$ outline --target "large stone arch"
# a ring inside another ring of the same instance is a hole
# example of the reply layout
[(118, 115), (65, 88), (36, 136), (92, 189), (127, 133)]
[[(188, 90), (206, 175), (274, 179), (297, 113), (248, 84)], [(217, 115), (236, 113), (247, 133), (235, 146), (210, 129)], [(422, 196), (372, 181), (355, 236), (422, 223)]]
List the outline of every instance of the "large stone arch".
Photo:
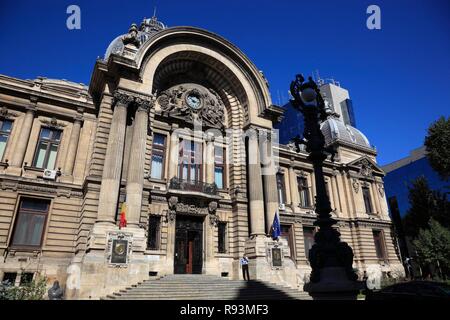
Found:
[[(151, 92), (154, 87), (154, 82), (157, 69), (170, 57), (184, 57), (185, 59), (196, 60), (200, 58), (202, 63), (214, 70), (225, 79), (228, 79), (228, 84), (234, 86), (233, 93), (239, 98), (244, 118), (241, 126), (252, 124), (268, 128), (272, 126), (271, 121), (262, 117), (267, 108), (272, 104), (267, 84), (264, 78), (254, 64), (237, 48), (228, 41), (213, 33), (200, 29), (189, 27), (174, 27), (160, 32), (144, 43), (137, 53), (135, 60), (136, 67), (139, 71), (139, 77), (141, 81), (139, 91)], [(232, 104), (232, 99), (226, 99)]]

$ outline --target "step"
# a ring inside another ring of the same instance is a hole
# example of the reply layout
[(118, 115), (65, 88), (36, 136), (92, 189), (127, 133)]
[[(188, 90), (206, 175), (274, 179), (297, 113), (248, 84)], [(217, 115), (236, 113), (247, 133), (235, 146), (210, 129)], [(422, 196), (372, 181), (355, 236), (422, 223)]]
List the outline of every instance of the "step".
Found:
[(268, 283), (257, 280), (250, 281), (238, 280), (234, 280), (222, 277), (211, 275), (169, 275), (161, 277), (145, 280), (135, 285), (129, 286), (124, 289), (102, 298), (108, 300), (249, 300), (253, 299), (260, 300), (275, 300), (312, 299), (309, 295), (302, 291), (272, 283)]

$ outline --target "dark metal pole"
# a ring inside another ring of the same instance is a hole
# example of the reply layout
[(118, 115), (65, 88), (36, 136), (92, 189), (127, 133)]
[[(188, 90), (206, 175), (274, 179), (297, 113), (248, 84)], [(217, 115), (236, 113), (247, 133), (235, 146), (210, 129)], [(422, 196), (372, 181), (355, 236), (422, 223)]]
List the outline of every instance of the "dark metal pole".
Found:
[(317, 220), (313, 223), (320, 228), (315, 237), (315, 243), (311, 249), (309, 254), (309, 258), (312, 269), (310, 282), (320, 282), (320, 272), (323, 268), (332, 267), (341, 267), (345, 269), (348, 280), (353, 281), (357, 280), (357, 276), (352, 267), (353, 259), (353, 252), (350, 246), (346, 243), (340, 241), (340, 233), (333, 226), (338, 222), (331, 215), (332, 210), (329, 199), (327, 194), (323, 171), (323, 164), (328, 155), (332, 154), (332, 162), (334, 159), (334, 150), (325, 147), (325, 140), (320, 128), (320, 121), (326, 119), (326, 115), (324, 107), (324, 102), (320, 94), (320, 90), (310, 76), (308, 83), (304, 81), (303, 76), (297, 75), (296, 79), (291, 84), (291, 94), (294, 98), (291, 102), (293, 106), (303, 113), (305, 126), (302, 139), (298, 135), (294, 140), (297, 146), (297, 151), (299, 151), (299, 144), (304, 144), (314, 168), (316, 190), (315, 207), (316, 205)]

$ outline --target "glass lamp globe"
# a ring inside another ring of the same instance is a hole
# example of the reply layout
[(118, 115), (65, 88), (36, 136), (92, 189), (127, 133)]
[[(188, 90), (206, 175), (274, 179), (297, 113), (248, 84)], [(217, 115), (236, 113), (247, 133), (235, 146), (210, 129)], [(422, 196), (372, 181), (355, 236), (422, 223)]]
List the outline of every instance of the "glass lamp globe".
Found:
[(313, 102), (316, 98), (317, 94), (315, 90), (311, 88), (305, 88), (301, 93), (302, 100), (307, 103), (309, 103)]

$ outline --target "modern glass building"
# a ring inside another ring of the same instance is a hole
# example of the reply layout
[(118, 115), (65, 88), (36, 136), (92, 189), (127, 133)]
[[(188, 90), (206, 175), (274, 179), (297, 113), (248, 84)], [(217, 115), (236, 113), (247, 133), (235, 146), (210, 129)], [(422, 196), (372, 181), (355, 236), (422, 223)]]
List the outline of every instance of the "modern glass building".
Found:
[(423, 146), (412, 151), (409, 156), (389, 164), (382, 167), (386, 174), (384, 179), (385, 185), (385, 190), (388, 200), (395, 197), (396, 202), (397, 202), (400, 215), (402, 217), (406, 214), (410, 206), (408, 198), (408, 188), (414, 180), (423, 175), (427, 179), (429, 186), (432, 190), (438, 190), (444, 192), (444, 189), (447, 183), (441, 179), (437, 173), (431, 167), (427, 158), (426, 159), (425, 147)]

